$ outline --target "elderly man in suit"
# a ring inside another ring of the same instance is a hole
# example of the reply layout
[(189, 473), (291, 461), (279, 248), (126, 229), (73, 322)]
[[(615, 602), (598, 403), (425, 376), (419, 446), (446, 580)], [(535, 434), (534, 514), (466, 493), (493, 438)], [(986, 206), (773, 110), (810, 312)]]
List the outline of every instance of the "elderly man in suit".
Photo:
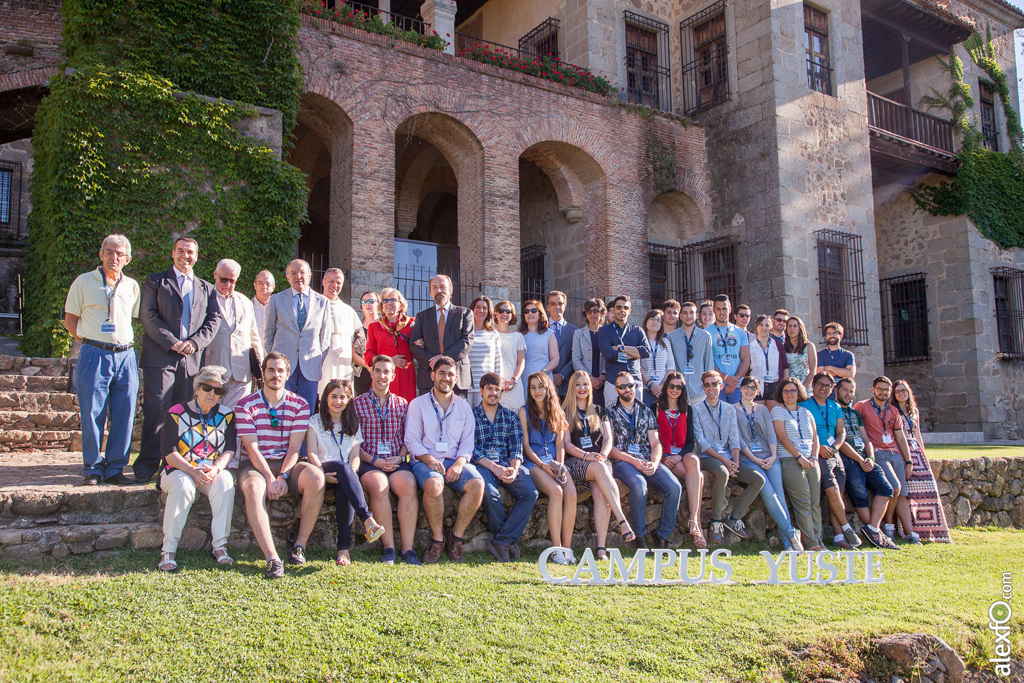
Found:
[(251, 300), (234, 289), (241, 273), (241, 266), (235, 260), (223, 259), (217, 265), (214, 275), (217, 298), (222, 320), (214, 339), (205, 350), (203, 366), (215, 365), (229, 369), (225, 395), (218, 402), (227, 408), (233, 408), (239, 399), (251, 392), (253, 378), (251, 369), (250, 352), (254, 349), (258, 363), (265, 356)]
[(436, 305), (419, 312), (416, 316), (410, 339), (411, 352), (419, 362), (417, 368), (417, 386), (421, 393), (432, 389), (434, 385), (431, 375), (435, 362), (445, 356), (455, 359), (457, 366), (456, 393), (465, 398), (472, 383), (469, 359), (469, 353), (474, 337), (474, 324), (472, 311), (464, 307), (454, 306), (451, 302), (453, 287), (451, 279), (447, 275), (437, 274), (430, 281), (430, 293)]
[(199, 370), (203, 350), (211, 343), (222, 321), (213, 284), (194, 276), (193, 268), (198, 258), (198, 245), (195, 239), (185, 236), (175, 240), (172, 256), (174, 264), (172, 269), (148, 276), (142, 292), (140, 316), (145, 334), (139, 365), (143, 370), (143, 431), (140, 453), (133, 466), (136, 483), (148, 483), (156, 473), (162, 459), (161, 433), (165, 415), (171, 406), (191, 400), (193, 379)]
[(564, 319), (564, 313), (567, 302), (567, 296), (562, 292), (557, 290), (549, 291), (546, 297), (546, 306), (549, 316), (549, 328), (553, 330), (556, 338), (559, 357), (558, 365), (553, 369), (553, 381), (558, 394), (561, 398), (565, 397), (569, 378), (573, 372), (573, 364), (572, 353), (574, 334), (578, 328)]
[(321, 378), (323, 363), (330, 349), (332, 322), (330, 303), (327, 298), (310, 289), (311, 271), (308, 262), (296, 258), (286, 267), (286, 277), (291, 285), (288, 289), (273, 295), (270, 299), (266, 313), (264, 346), (268, 353), (275, 350), (282, 353), (288, 358), (292, 371), (284, 387), (305, 399), (312, 413), (316, 411), (318, 384)]

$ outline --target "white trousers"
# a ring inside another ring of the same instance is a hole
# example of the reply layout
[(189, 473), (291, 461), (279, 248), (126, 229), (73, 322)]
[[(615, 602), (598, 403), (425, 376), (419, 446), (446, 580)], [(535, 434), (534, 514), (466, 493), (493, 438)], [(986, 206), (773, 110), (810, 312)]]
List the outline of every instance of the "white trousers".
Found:
[(222, 471), (211, 483), (198, 487), (190, 476), (180, 470), (175, 469), (168, 473), (162, 473), (161, 490), (167, 493), (163, 525), (164, 537), (162, 551), (175, 553), (189, 513), (195, 500), (197, 487), (200, 492), (209, 497), (212, 513), (211, 535), (213, 549), (225, 547), (230, 532), (235, 493), (234, 480), (229, 471)]

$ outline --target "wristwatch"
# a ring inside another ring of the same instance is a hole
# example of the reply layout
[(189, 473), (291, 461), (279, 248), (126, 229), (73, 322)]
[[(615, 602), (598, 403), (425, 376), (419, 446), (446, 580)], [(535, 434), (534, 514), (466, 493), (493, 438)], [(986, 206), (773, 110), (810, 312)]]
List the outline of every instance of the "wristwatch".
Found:
[(284, 480), (286, 481), (286, 482), (290, 480), (290, 473), (288, 472), (280, 472), (279, 476)]

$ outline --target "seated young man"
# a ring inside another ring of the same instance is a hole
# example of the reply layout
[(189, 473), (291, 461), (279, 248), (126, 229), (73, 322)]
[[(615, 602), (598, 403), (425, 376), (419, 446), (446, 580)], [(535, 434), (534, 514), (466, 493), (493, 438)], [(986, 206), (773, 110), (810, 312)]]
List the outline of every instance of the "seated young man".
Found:
[[(486, 373), (480, 378), (481, 404), (472, 409), (475, 420), (475, 444), (472, 459), (485, 483), (483, 504), (492, 538), (487, 542), (488, 549), (500, 563), (519, 558), (520, 552), (517, 542), (524, 531), (539, 495), (528, 470), (521, 468), (523, 457), (522, 449), (523, 435), (521, 423), (517, 414), (499, 404), (502, 392), (502, 378), (495, 373)], [(500, 488), (506, 489), (515, 500), (512, 510), (507, 515), (502, 504)]]
[[(443, 355), (435, 362), (430, 375), (434, 385), (431, 390), (410, 402), (407, 415), (405, 442), (409, 455), (414, 458), (413, 473), (419, 486), (423, 491), (423, 507), (432, 536), (432, 540), (423, 557), (423, 564), (437, 563), (443, 547), (451, 560), (458, 562), (463, 560), (462, 536), (483, 501), (484, 481), (470, 461), (474, 446), (475, 421), (468, 402), (454, 393), (458, 374), (455, 360)], [(443, 491), (445, 483), (462, 495), (453, 526), (447, 530), (443, 529), (444, 511)]]
[(268, 501), (276, 500), (288, 493), (301, 496), (300, 522), (297, 537), (289, 557), (289, 564), (305, 563), (305, 546), (318, 518), (324, 498), (325, 482), (322, 470), (306, 462), (299, 462), (299, 452), (309, 424), (310, 408), (305, 399), (284, 388), (290, 372), (290, 362), (282, 352), (271, 352), (264, 359), (262, 365), (264, 389), (241, 399), (235, 406), (236, 429), (243, 446), (243, 452), (238, 471), (238, 485), (245, 499), (247, 517), (255, 538), (267, 561), (266, 579), (283, 578), (284, 566), (278, 555), (271, 533), (268, 511)]

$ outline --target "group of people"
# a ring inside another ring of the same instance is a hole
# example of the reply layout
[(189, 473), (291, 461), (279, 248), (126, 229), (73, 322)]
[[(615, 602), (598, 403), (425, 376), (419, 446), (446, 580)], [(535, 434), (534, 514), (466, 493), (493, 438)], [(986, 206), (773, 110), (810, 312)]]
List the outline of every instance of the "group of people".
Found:
[[(285, 573), (270, 530), (268, 503), (290, 493), (301, 499), (298, 531), (287, 561), (301, 565), (328, 486), (334, 490), (338, 529), (337, 564), (348, 565), (354, 516), (359, 516), (368, 542), (383, 541), (382, 562), (422, 564), (413, 542), (421, 502), (431, 536), (422, 563), (462, 559), (463, 533), (482, 506), (491, 534), (486, 547), (501, 562), (520, 557), (518, 542), (543, 492), (555, 563), (570, 564), (579, 488), (592, 491), (598, 558), (604, 557), (612, 515), (623, 540), (638, 547), (668, 547), (686, 486), (688, 532), (697, 548), (724, 541), (725, 532), (746, 539), (745, 514), (760, 495), (788, 550), (824, 550), (821, 499), (825, 498), (837, 548), (858, 547), (862, 542), (848, 520), (843, 494), (848, 495), (868, 540), (879, 548), (894, 548), (896, 517), (908, 542), (919, 542), (905, 494), (915, 451), (923, 455), (919, 414), (908, 384), (875, 377), (870, 398), (854, 405), (856, 358), (841, 346), (843, 326), (827, 323), (824, 348), (816, 351), (801, 320), (784, 310), (755, 318), (753, 334), (746, 331), (752, 311), (741, 305), (730, 323), (731, 302), (725, 294), (699, 305), (672, 301), (646, 314), (640, 328), (629, 324), (630, 297), (585, 301), (586, 328), (565, 321), (566, 295), (557, 291), (522, 304), (520, 322), (513, 302), (478, 296), (467, 309), (453, 304), (451, 279), (439, 274), (428, 283), (434, 304), (410, 318), (404, 296), (393, 287), (360, 295), (361, 316), (339, 298), (345, 276), (336, 268), (324, 273), (322, 295), (311, 289), (309, 264), (295, 259), (285, 269), (290, 288), (277, 294), (271, 273), (257, 273), (252, 301), (235, 290), (242, 266), (228, 258), (217, 263), (214, 284), (194, 276), (199, 244), (188, 236), (174, 241), (171, 270), (148, 276), (143, 287), (122, 272), (131, 259), (131, 243), (122, 235), (109, 235), (100, 246), (101, 267), (76, 278), (67, 297), (64, 326), (82, 344), (75, 382), (82, 412), (84, 485), (125, 484), (140, 367), (144, 368), (142, 449), (133, 466), (136, 484), (157, 479), (167, 496), (160, 570), (175, 570), (177, 545), (197, 490), (211, 499), (213, 556), (219, 564), (233, 563), (226, 549), (236, 488), (241, 489), (250, 528), (266, 559), (268, 579)], [(650, 486), (664, 494), (658, 526), (648, 533), (645, 517)], [(700, 508), (706, 475), (712, 476), (710, 540), (704, 537)], [(452, 526), (444, 527), (444, 486), (461, 494)], [(139, 316), (146, 337), (136, 363), (132, 325)], [(727, 516), (725, 507), (730, 482), (745, 486)], [(628, 489), (629, 517), (622, 511), (617, 480)], [(501, 488), (515, 500), (509, 511), (501, 503)], [(396, 548), (393, 519), (397, 511), (400, 551)]]

